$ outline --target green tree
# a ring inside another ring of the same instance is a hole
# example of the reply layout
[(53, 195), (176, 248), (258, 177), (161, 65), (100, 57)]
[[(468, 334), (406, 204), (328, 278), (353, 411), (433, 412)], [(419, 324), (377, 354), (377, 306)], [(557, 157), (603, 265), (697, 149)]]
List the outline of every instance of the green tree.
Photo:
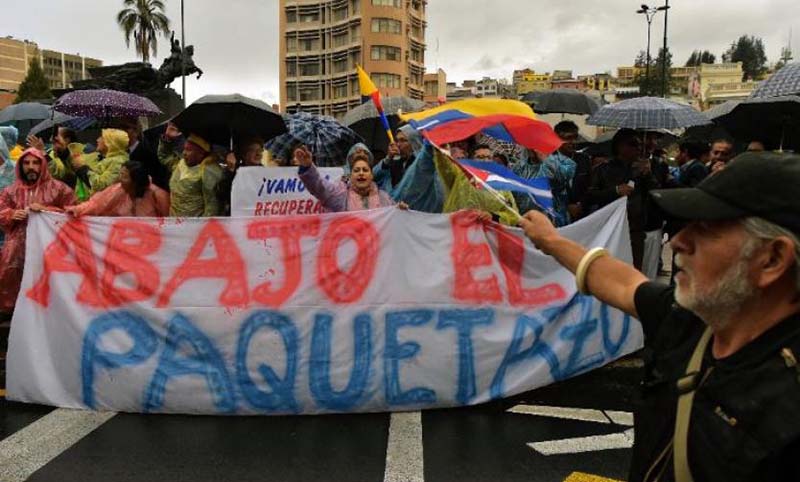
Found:
[(161, 33), (166, 38), (170, 28), (169, 18), (164, 14), (165, 8), (163, 0), (123, 0), (124, 9), (117, 14), (117, 22), (125, 34), (126, 45), (130, 48), (131, 38), (133, 38), (136, 51), (142, 58), (142, 62), (149, 62), (151, 54), (155, 57), (157, 55), (158, 37)]
[(754, 36), (743, 35), (736, 41), (732, 43), (730, 48), (723, 55), (723, 61), (728, 62), (742, 62), (743, 66), (743, 80), (755, 80), (759, 79), (765, 74), (766, 70), (767, 59), (764, 46), (762, 39)]
[(699, 51), (701, 50), (694, 50), (690, 56), (685, 65), (687, 67), (695, 66), (699, 66), (704, 63), (709, 64), (713, 64), (716, 60), (716, 56), (707, 50)]
[(646, 60), (646, 54), (641, 53), (636, 57), (635, 65), (641, 69), (638, 74), (635, 82), (639, 86), (640, 94), (644, 96), (660, 96), (662, 93), (663, 82), (662, 67), (666, 57), (667, 95), (670, 91), (673, 83), (671, 71), (672, 63), (672, 55), (668, 48), (665, 55), (664, 48), (661, 48), (656, 59), (651, 57), (649, 73), (649, 79), (646, 72), (647, 63)]
[(49, 86), (49, 82), (46, 77), (40, 65), (39, 57), (34, 57), (30, 62), (27, 74), (18, 89), (14, 103), (18, 103), (39, 100), (51, 99), (53, 96)]

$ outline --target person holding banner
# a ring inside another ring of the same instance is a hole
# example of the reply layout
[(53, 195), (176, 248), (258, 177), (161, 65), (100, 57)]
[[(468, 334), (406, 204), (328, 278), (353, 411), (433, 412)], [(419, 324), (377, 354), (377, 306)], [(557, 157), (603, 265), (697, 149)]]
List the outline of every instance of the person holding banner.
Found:
[(763, 481), (800, 480), (800, 310), (800, 203), (795, 193), (800, 181), (800, 156), (747, 153), (733, 160), (725, 169), (694, 187), (652, 191), (652, 198), (666, 214), (686, 224), (671, 241), (678, 272), (674, 288), (651, 281), (627, 263), (608, 256), (604, 248), (587, 249), (561, 235), (543, 214), (529, 211), (520, 224), (535, 246), (575, 273), (578, 292), (587, 293), (641, 320), (647, 351), (642, 401), (635, 416), (635, 442), (629, 481)]
[(135, 161), (127, 161), (120, 170), (119, 182), (93, 196), (87, 201), (75, 206), (66, 207), (65, 211), (75, 217), (84, 216), (164, 217), (169, 215), (170, 200), (168, 193), (154, 184), (151, 180), (144, 165)]
[(74, 192), (64, 183), (52, 178), (47, 165), (47, 159), (44, 153), (33, 147), (25, 150), (16, 165), (16, 181), (0, 193), (0, 228), (7, 234), (0, 255), (0, 315), (10, 315), (13, 311), (21, 282), (25, 258), (26, 229), (29, 212), (52, 211), (60, 211), (77, 201)]
[(300, 178), (310, 193), (317, 197), (328, 212), (354, 211), (380, 208), (396, 205), (388, 193), (379, 189), (374, 181), (369, 155), (361, 151), (357, 151), (352, 157), (349, 182), (339, 181), (330, 181), (322, 179), (313, 162), (313, 156), (305, 146), (294, 150), (293, 162), (299, 166), (298, 171)]

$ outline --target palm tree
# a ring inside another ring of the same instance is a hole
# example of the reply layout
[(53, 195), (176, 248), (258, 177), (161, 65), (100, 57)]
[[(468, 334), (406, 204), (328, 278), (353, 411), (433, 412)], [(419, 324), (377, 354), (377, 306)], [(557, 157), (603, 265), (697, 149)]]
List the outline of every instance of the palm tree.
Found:
[(148, 63), (151, 55), (157, 55), (157, 39), (160, 32), (166, 37), (170, 29), (169, 20), (164, 13), (165, 7), (162, 0), (123, 0), (124, 9), (117, 14), (117, 21), (125, 34), (126, 45), (130, 48), (131, 37), (133, 37), (137, 54), (141, 55), (143, 62)]

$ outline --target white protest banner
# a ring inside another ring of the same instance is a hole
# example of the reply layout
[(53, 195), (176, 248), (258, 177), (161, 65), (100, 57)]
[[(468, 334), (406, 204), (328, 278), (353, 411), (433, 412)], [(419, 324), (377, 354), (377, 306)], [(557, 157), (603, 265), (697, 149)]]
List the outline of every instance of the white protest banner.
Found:
[[(233, 184), (231, 195), (231, 216), (237, 217), (320, 214), (324, 210), (319, 201), (306, 190), (297, 173), (297, 167), (243, 167), (238, 168)], [(344, 170), (340, 167), (331, 168), (317, 168), (324, 179), (337, 180), (343, 176)]]
[[(216, 219), (70, 218), (51, 213), (33, 214), (29, 221), (24, 279), (12, 323), (7, 379), (8, 399), (66, 407), (138, 412), (257, 414), (388, 411), (474, 404), (527, 391), (596, 368), (641, 347), (643, 337), (639, 323), (590, 297), (576, 294), (574, 276), (531, 246), (520, 230), (477, 222), (473, 214), (434, 215), (387, 208), (370, 211), (303, 216)], [(631, 260), (624, 199), (561, 231), (586, 246), (606, 246), (614, 255)]]

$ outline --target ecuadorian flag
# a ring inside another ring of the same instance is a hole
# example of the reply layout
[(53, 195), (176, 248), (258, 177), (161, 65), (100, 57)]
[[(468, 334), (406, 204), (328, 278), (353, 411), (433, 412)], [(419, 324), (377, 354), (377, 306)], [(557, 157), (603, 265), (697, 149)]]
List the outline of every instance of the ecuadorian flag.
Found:
[(379, 114), (381, 122), (387, 133), (390, 143), (394, 143), (394, 139), (392, 134), (390, 125), (386, 116), (382, 105), (379, 91), (366, 72), (357, 64), (357, 72), (362, 103), (367, 102), (371, 99)]

